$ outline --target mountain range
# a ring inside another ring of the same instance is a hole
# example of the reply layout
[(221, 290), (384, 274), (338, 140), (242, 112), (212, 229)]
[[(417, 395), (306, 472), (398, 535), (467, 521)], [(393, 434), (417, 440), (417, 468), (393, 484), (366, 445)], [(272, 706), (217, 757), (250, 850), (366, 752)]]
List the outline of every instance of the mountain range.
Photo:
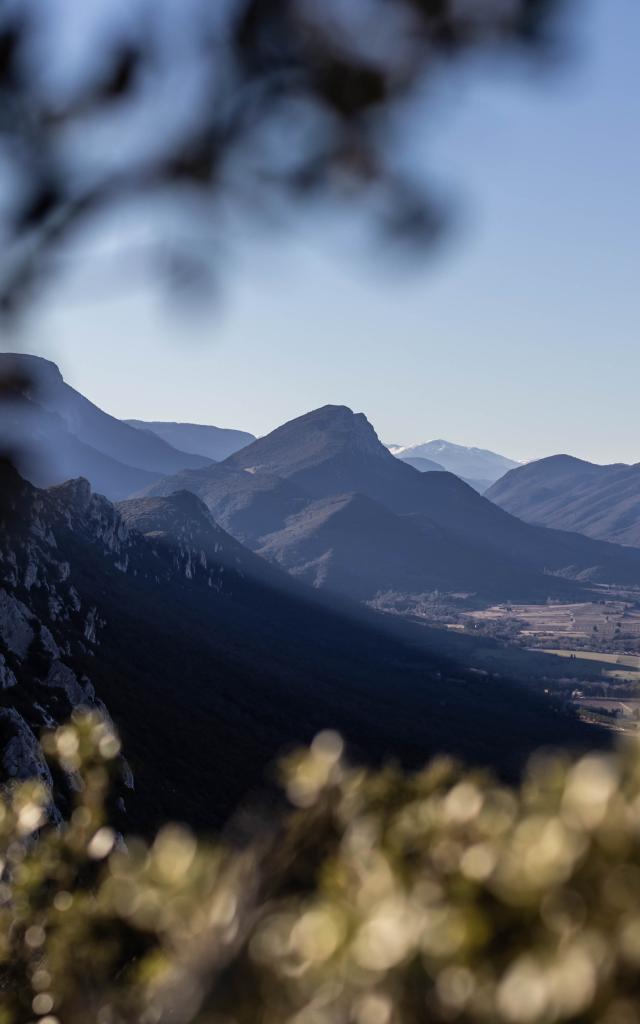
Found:
[(199, 495), (222, 526), (248, 546), (310, 583), (361, 600), (370, 600), (383, 592), (420, 593), (433, 590), (466, 591), (489, 600), (538, 600), (584, 594), (586, 586), (595, 583), (640, 584), (640, 555), (621, 547), (588, 539), (578, 534), (532, 526), (505, 512), (449, 472), (421, 473), (389, 452), (365, 417), (342, 406), (326, 406), (291, 421), (239, 451), (220, 464), (170, 476), (150, 486), (145, 493), (164, 496), (184, 487)]
[[(482, 600), (534, 600), (573, 596), (594, 583), (637, 584), (640, 580), (639, 555), (565, 531), (541, 529), (506, 512), (520, 511), (523, 519), (537, 519), (523, 507), (500, 509), (500, 483), (493, 485), (489, 502), (459, 478), (425, 457), (428, 451), (464, 472), (498, 473), (512, 461), (493, 453), (437, 441), (420, 446), (393, 446), (394, 455), (381, 443), (365, 416), (342, 406), (326, 406), (296, 418), (256, 441), (249, 433), (184, 423), (121, 421), (109, 416), (65, 383), (56, 365), (32, 355), (0, 355), (0, 373), (12, 372), (13, 392), (0, 408), (3, 437), (14, 455), (18, 443), (27, 452), (17, 466), (35, 485), (46, 486), (84, 475), (94, 490), (117, 502), (135, 495), (168, 496), (178, 489), (192, 492), (203, 500), (217, 523), (243, 545), (311, 586), (367, 603), (385, 594), (412, 595), (435, 591), (466, 593)], [(506, 480), (526, 480), (537, 471), (527, 465), (511, 471)], [(578, 520), (545, 522), (548, 526), (580, 527)], [(586, 467), (592, 475), (602, 479), (606, 467)], [(606, 540), (627, 539), (633, 526), (624, 534), (606, 534)], [(226, 455), (223, 461), (212, 461), (209, 454)], [(610, 467), (615, 472), (633, 467)]]
[[(45, 486), (61, 483), (70, 478), (84, 476), (98, 492), (114, 500), (127, 497), (165, 474), (210, 465), (211, 459), (193, 450), (183, 451), (175, 447), (153, 430), (137, 429), (104, 412), (65, 382), (57, 366), (49, 361), (33, 355), (2, 353), (0, 357), (0, 377), (6, 384), (0, 411), (0, 434), (4, 448), (11, 451), (13, 459), (27, 478), (36, 485)], [(221, 450), (228, 452), (235, 444), (228, 434), (235, 435), (237, 445), (253, 436), (233, 431), (221, 431)], [(218, 428), (205, 428), (211, 444)]]
[[(422, 472), (386, 449), (364, 414), (328, 404), (238, 448), (217, 463), (207, 456), (215, 443), (244, 443), (248, 435), (216, 437), (216, 428), (197, 430), (200, 452), (181, 451), (166, 439), (187, 444), (191, 425), (123, 423), (104, 413), (65, 383), (53, 363), (14, 355), (0, 369), (11, 377), (0, 417), (11, 429), (4, 443), (11, 452), (22, 441), (23, 415), (34, 427), (25, 433), (33, 464), (48, 487), (27, 480), (8, 462), (0, 464), (0, 775), (14, 778), (37, 774), (54, 788), (57, 814), (65, 814), (75, 779), (51, 777), (36, 745), (39, 730), (63, 722), (76, 706), (91, 706), (114, 719), (124, 739), (118, 806), (143, 831), (170, 816), (204, 829), (220, 823), (263, 779), (266, 767), (286, 745), (307, 741), (321, 728), (335, 728), (347, 735), (360, 756), (376, 761), (391, 756), (415, 765), (440, 748), (513, 774), (531, 748), (542, 743), (594, 743), (594, 734), (527, 684), (523, 658), (545, 658), (539, 676), (552, 669), (544, 655), (513, 655), (513, 679), (505, 678), (496, 645), (482, 650), (470, 638), (441, 633), (377, 611), (386, 595), (418, 595), (435, 590), (463, 594), (476, 601), (589, 597), (594, 583), (640, 584), (640, 551), (521, 521), (445, 470)], [(56, 479), (84, 460), (94, 479)], [(110, 486), (107, 496), (97, 493), (95, 479)]]
[(191, 453), (203, 456), (213, 461), (221, 461), (256, 439), (254, 435), (244, 431), (221, 428), (215, 426), (177, 422), (130, 420), (124, 421), (130, 426), (153, 433), (175, 448)]
[(513, 470), (494, 484), (486, 496), (503, 508), (526, 521), (558, 529), (573, 530), (590, 537), (640, 548), (640, 464), (630, 465), (622, 464), (598, 465), (566, 455), (558, 455), (531, 463)]

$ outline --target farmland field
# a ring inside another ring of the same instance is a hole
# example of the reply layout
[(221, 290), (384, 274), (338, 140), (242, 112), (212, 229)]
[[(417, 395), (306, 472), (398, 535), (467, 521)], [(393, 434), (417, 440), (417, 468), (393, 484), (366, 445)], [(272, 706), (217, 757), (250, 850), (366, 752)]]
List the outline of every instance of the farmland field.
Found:
[(640, 610), (636, 602), (607, 600), (569, 604), (519, 605), (503, 604), (480, 610), (465, 612), (459, 617), (469, 628), (494, 635), (498, 639), (508, 639), (513, 643), (566, 656), (573, 654), (588, 655), (596, 660), (605, 660), (602, 655), (611, 655), (613, 664), (640, 670)]

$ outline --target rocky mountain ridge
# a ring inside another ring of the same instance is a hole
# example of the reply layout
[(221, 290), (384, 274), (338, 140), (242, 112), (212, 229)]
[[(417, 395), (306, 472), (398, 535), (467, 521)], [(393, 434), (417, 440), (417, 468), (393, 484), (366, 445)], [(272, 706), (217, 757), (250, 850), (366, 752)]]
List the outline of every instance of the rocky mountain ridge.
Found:
[[(65, 722), (78, 707), (94, 709), (109, 719), (109, 710), (97, 694), (90, 677), (92, 660), (100, 656), (101, 636), (108, 622), (92, 594), (88, 600), (65, 553), (71, 538), (75, 551), (89, 546), (102, 563), (104, 572), (131, 575), (155, 585), (181, 578), (220, 593), (232, 593), (234, 584), (250, 575), (266, 577), (274, 572), (220, 529), (200, 499), (185, 491), (166, 499), (145, 499), (117, 508), (105, 498), (92, 492), (88, 481), (80, 478), (43, 491), (32, 487), (4, 462), (0, 469), (2, 501), (0, 515), (0, 772), (6, 779), (40, 777), (56, 791), (64, 806), (66, 789), (54, 784), (37, 742), (40, 731)], [(131, 787), (132, 775), (123, 761), (123, 782)]]
[[(73, 481), (47, 492), (37, 491), (19, 477), (7, 463), (0, 465), (1, 500), (0, 505), (0, 717), (2, 736), (0, 761), (5, 778), (41, 777), (65, 803), (65, 790), (74, 785), (72, 778), (55, 787), (37, 742), (40, 730), (65, 722), (78, 706), (95, 709), (108, 718), (108, 711), (96, 693), (90, 678), (80, 665), (96, 655), (104, 622), (97, 606), (77, 589), (70, 565), (57, 541), (61, 534), (73, 530), (92, 539), (117, 570), (126, 571), (130, 541), (127, 530), (107, 500), (91, 494), (87, 480)], [(123, 761), (123, 782), (131, 787), (131, 775)]]

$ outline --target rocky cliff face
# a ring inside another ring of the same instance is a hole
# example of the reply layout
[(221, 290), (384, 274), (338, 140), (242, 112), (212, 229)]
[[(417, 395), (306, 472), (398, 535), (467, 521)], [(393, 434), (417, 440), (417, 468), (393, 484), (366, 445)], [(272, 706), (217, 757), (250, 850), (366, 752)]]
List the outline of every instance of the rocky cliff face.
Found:
[[(165, 578), (173, 576), (189, 580), (198, 579), (208, 587), (219, 592), (232, 593), (236, 582), (247, 574), (265, 573), (269, 570), (253, 555), (217, 525), (206, 505), (195, 495), (183, 489), (165, 497), (145, 497), (121, 502), (116, 507), (123, 528), (133, 531), (135, 536), (144, 539), (147, 557), (151, 552), (159, 563), (154, 569), (160, 568)], [(145, 565), (139, 560), (134, 571), (145, 573)]]
[[(125, 570), (130, 542), (126, 528), (107, 500), (92, 495), (87, 481), (74, 481), (48, 491), (38, 491), (25, 482), (6, 464), (0, 471), (0, 771), (4, 781), (38, 776), (55, 790), (56, 801), (64, 805), (67, 789), (74, 784), (71, 778), (54, 785), (37, 741), (41, 731), (67, 720), (77, 707), (95, 709), (108, 718), (109, 712), (96, 694), (84, 666), (95, 655), (103, 622), (99, 609), (78, 590), (62, 539), (70, 530), (97, 540), (116, 569)], [(130, 786), (133, 782), (123, 761), (123, 781)]]

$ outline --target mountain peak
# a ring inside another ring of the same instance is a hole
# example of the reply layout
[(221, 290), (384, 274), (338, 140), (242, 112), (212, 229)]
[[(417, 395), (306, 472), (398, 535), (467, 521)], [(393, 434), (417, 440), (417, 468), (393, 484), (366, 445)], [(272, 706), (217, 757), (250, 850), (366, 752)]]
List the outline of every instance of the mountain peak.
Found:
[(203, 501), (193, 493), (183, 489), (165, 497), (148, 496), (130, 499), (116, 504), (117, 508), (128, 526), (134, 526), (140, 533), (167, 532), (179, 536), (185, 527), (203, 529), (207, 532), (218, 533), (222, 532), (215, 522)]
[(50, 493), (61, 499), (70, 506), (78, 510), (83, 511), (89, 506), (92, 496), (92, 491), (90, 483), (85, 477), (79, 477), (74, 479), (70, 479), (61, 484), (53, 486), (47, 489)]
[(34, 388), (39, 389), (60, 385), (63, 381), (63, 376), (57, 364), (50, 360), (32, 354), (11, 352), (0, 353), (0, 372), (2, 376), (17, 379), (20, 383), (19, 390), (27, 393)]
[(595, 466), (596, 464), (565, 453), (558, 453), (539, 460), (535, 460), (527, 464), (530, 466), (536, 465), (536, 463), (550, 465), (582, 467)]
[(364, 413), (355, 413), (349, 406), (328, 404), (301, 415), (283, 425), (302, 430), (311, 428), (329, 431), (345, 431), (355, 435), (372, 436), (377, 440), (377, 435), (374, 429), (367, 419)]
[(390, 457), (364, 414), (354, 412), (346, 406), (325, 405), (290, 421), (231, 456), (226, 463), (251, 472), (267, 472), (279, 476), (289, 476), (338, 457), (355, 454), (386, 459)]
[[(160, 523), (164, 522), (165, 526), (171, 522), (186, 521), (196, 522), (216, 531), (220, 529), (214, 521), (205, 503), (194, 493), (185, 489), (180, 489), (167, 496), (144, 496), (125, 500), (115, 504), (127, 522), (135, 516), (137, 529), (140, 521)], [(154, 529), (160, 528), (157, 524)]]
[(299, 428), (311, 428), (323, 431), (339, 440), (345, 445), (354, 444), (360, 449), (366, 447), (373, 451), (377, 451), (383, 447), (374, 428), (368, 420), (364, 413), (355, 413), (349, 407), (340, 405), (325, 405), (291, 422), (297, 423)]
[(516, 467), (498, 481), (493, 487), (510, 486), (513, 481), (536, 481), (548, 485), (553, 482), (563, 481), (567, 482), (577, 477), (586, 478), (601, 476), (609, 470), (619, 468), (615, 466), (602, 466), (567, 454), (559, 453), (537, 460), (532, 461)]

